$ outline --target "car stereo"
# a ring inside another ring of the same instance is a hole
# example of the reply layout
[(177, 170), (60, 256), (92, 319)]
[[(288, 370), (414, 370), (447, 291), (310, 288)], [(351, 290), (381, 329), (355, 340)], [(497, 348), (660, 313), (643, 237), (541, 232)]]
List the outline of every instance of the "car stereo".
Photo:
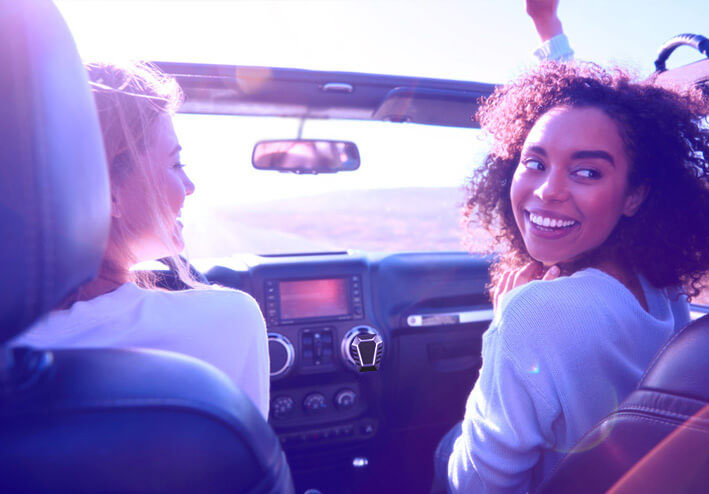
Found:
[(336, 321), (356, 319), (361, 319), (364, 314), (363, 310), (361, 276), (356, 275), (342, 277), (301, 279), (269, 279), (264, 282), (264, 287), (266, 318), (269, 326), (294, 324), (325, 321)]

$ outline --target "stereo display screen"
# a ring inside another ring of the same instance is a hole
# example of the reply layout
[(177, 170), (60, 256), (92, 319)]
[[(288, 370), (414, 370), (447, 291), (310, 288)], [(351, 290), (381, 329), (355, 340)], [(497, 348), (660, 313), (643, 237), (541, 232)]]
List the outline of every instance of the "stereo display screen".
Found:
[(349, 310), (346, 278), (325, 279), (292, 281), (279, 281), (280, 305), (280, 316), (282, 320), (335, 316), (345, 315), (349, 314)]

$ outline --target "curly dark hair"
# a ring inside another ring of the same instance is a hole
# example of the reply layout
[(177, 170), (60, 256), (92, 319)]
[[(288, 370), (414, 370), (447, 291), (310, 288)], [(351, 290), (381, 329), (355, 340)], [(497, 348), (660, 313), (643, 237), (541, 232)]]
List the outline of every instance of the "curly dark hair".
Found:
[(602, 256), (612, 256), (634, 271), (643, 275), (655, 287), (681, 286), (689, 297), (697, 296), (702, 287), (702, 278), (709, 268), (709, 131), (705, 119), (709, 111), (709, 99), (698, 89), (673, 91), (635, 80), (622, 69), (606, 70), (595, 64), (546, 62), (514, 81), (496, 89), (475, 115), (482, 128), (493, 139), (493, 145), (482, 166), (475, 171), (469, 183), (464, 215), (466, 226), (481, 225), (495, 238), (493, 248), (500, 253), (491, 270), (493, 284), (507, 269), (516, 269), (533, 260), (528, 253), (514, 218), (510, 197), (512, 177), (519, 161), (524, 141), (537, 119), (556, 106), (599, 108), (617, 123), (631, 165), (628, 178), (629, 190), (641, 184), (649, 185), (648, 197), (634, 216), (622, 218), (602, 246), (561, 268), (567, 274), (594, 264)]

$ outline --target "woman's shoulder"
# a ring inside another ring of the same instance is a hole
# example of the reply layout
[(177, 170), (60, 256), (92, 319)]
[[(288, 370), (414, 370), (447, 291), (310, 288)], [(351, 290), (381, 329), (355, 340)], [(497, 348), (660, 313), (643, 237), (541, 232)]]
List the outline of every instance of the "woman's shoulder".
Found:
[(621, 311), (626, 302), (623, 298), (628, 296), (620, 290), (617, 282), (597, 270), (585, 270), (568, 276), (546, 281), (532, 281), (511, 291), (505, 295), (495, 316), (492, 327), (501, 333), (506, 341), (515, 346), (523, 345), (533, 342), (543, 345), (556, 341), (564, 341), (566, 337), (578, 339), (580, 328), (598, 325), (604, 320), (610, 304), (618, 305)]
[(157, 310), (172, 311), (178, 317), (188, 317), (192, 315), (203, 318), (215, 319), (226, 318), (230, 319), (237, 318), (242, 320), (246, 318), (250, 319), (254, 318), (262, 320), (261, 312), (258, 304), (252, 296), (243, 291), (220, 287), (210, 287), (212, 288), (194, 289), (175, 291), (142, 290), (146, 305), (154, 306)]
[(606, 299), (616, 297), (619, 292), (618, 282), (606, 274), (594, 269), (587, 269), (568, 276), (563, 276), (553, 280), (538, 280), (530, 282), (515, 289), (506, 294), (501, 303), (500, 312), (510, 315), (519, 314), (530, 318), (536, 314), (546, 314), (550, 311), (560, 311), (567, 314), (577, 311), (586, 312), (589, 308), (600, 307)]

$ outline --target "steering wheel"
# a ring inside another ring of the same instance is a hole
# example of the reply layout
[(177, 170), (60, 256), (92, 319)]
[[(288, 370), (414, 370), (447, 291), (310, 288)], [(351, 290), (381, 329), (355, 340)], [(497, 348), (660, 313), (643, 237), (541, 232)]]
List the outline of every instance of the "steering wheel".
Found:
[(688, 46), (692, 47), (709, 58), (709, 40), (703, 36), (695, 34), (681, 34), (670, 39), (660, 48), (655, 62), (656, 72), (662, 72), (666, 71), (666, 61), (674, 50), (681, 46)]

